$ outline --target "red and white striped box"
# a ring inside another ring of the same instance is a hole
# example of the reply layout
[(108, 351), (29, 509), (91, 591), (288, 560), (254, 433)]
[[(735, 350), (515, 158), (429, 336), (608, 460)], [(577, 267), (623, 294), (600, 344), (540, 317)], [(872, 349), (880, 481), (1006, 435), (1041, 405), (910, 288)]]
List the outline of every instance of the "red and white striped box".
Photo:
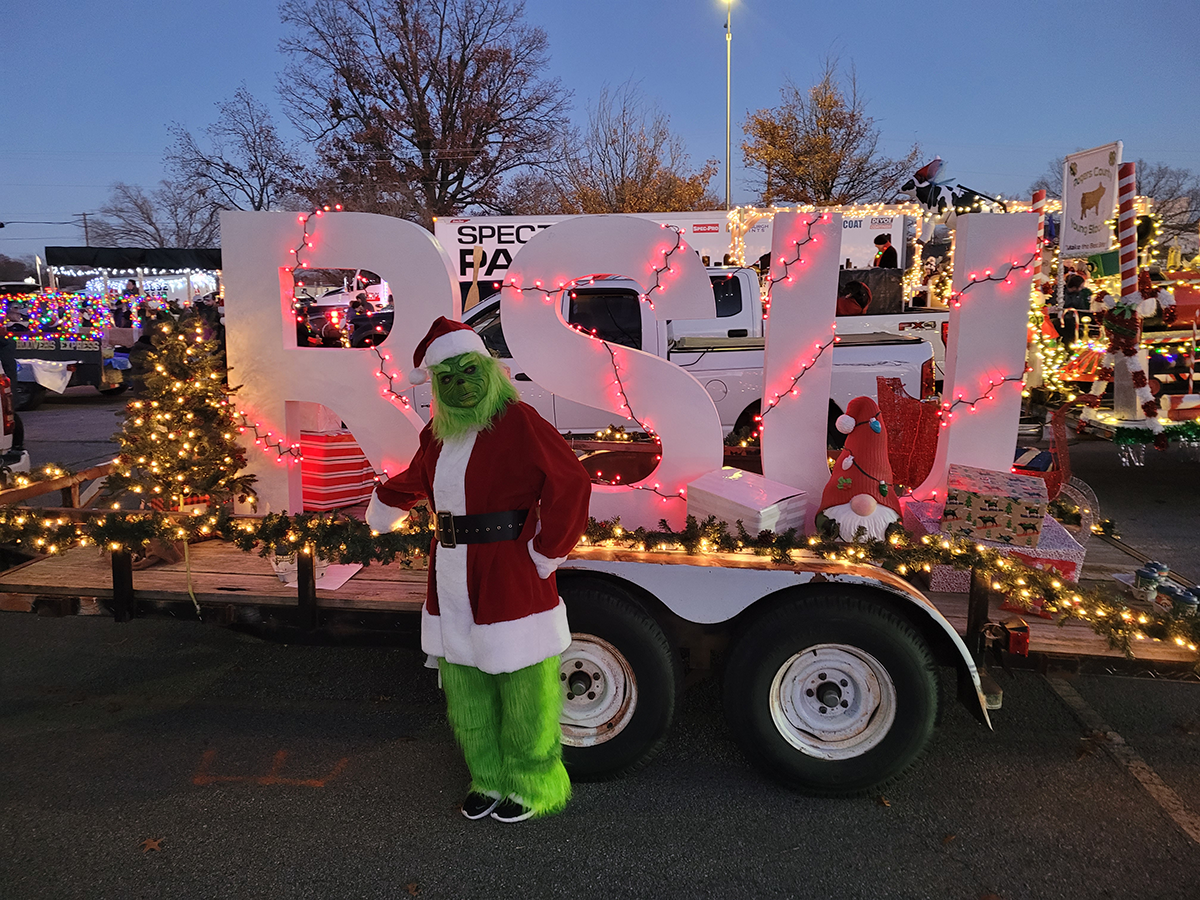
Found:
[(321, 511), (356, 505), (368, 500), (374, 488), (373, 473), (361, 449), (347, 429), (328, 432), (301, 432), (301, 451), (302, 503), (305, 511)]

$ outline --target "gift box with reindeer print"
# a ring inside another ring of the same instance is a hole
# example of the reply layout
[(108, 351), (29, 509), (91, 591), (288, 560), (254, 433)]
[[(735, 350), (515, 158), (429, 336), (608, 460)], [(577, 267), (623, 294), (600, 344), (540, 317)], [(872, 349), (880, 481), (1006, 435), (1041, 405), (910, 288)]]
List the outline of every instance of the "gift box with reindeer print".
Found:
[(1037, 547), (1048, 505), (1046, 484), (1041, 478), (951, 464), (948, 473), (946, 501), (940, 528), (948, 533), (1020, 547)]

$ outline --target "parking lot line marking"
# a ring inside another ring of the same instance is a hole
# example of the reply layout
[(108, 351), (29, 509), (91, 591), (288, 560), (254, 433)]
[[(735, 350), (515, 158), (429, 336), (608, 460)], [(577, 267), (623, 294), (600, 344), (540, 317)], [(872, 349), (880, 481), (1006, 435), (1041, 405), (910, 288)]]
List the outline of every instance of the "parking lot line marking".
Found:
[(1111, 756), (1126, 768), (1175, 822), (1195, 843), (1200, 844), (1200, 816), (1190, 811), (1181, 799), (1120, 735), (1107, 725), (1097, 711), (1063, 678), (1045, 676), (1052, 689), (1067, 705), (1080, 723), (1086, 728), (1104, 734), (1107, 738), (1104, 747)]
[(216, 757), (216, 750), (211, 749), (205, 751), (198, 767), (193, 776), (193, 784), (200, 786), (216, 783), (250, 783), (262, 786), (273, 785), (282, 785), (324, 788), (328, 782), (342, 773), (349, 762), (347, 757), (339, 759), (330, 772), (322, 778), (299, 779), (282, 777), (279, 773), (288, 757), (288, 750), (279, 750), (275, 754), (268, 772), (262, 776), (234, 775), (216, 775), (211, 772), (212, 765)]

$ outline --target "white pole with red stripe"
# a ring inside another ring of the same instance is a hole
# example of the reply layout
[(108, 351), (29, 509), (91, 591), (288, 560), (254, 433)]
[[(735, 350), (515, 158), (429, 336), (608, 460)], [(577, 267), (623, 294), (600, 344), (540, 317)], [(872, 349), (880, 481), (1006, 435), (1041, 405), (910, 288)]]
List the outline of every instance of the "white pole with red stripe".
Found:
[(1034, 285), (1039, 285), (1044, 279), (1042, 268), (1042, 255), (1045, 244), (1045, 218), (1046, 192), (1043, 188), (1033, 193), (1031, 211), (1037, 215), (1037, 256), (1034, 268)]
[(1121, 297), (1127, 297), (1137, 292), (1137, 280), (1138, 270), (1135, 201), (1136, 191), (1135, 163), (1121, 163), (1118, 172), (1118, 197), (1119, 203), (1118, 226), (1119, 259), (1121, 278)]

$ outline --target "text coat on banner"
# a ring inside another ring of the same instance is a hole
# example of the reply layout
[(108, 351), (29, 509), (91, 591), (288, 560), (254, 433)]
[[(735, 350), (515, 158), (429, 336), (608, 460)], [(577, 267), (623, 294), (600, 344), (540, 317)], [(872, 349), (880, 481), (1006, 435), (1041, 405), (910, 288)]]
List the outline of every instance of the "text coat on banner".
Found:
[(1114, 218), (1117, 199), (1117, 176), (1122, 154), (1122, 143), (1117, 142), (1070, 155), (1064, 159), (1063, 202), (1060, 253), (1061, 258), (1076, 258), (1106, 251), (1113, 245), (1113, 233), (1108, 221)]

